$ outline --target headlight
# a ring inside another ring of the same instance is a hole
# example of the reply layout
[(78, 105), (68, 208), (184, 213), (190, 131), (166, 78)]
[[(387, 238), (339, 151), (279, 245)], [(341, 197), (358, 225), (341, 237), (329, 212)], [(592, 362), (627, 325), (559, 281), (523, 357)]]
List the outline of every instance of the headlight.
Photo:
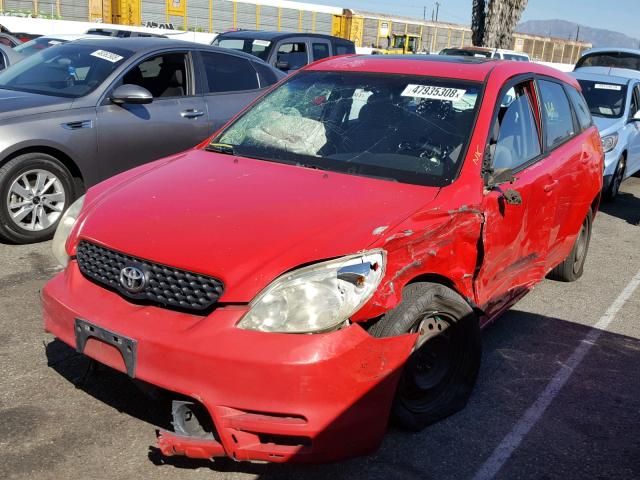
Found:
[(300, 333), (322, 332), (336, 328), (356, 312), (370, 299), (383, 277), (385, 264), (385, 253), (381, 250), (373, 251), (316, 264), (287, 273), (274, 281), (257, 296), (250, 304), (250, 310), (236, 325), (240, 328), (267, 332)]
[(84, 195), (79, 198), (66, 210), (61, 219), (56, 230), (52, 243), (52, 250), (54, 256), (63, 267), (67, 266), (69, 259), (66, 249), (66, 242), (81, 211), (85, 197)]
[(619, 134), (615, 133), (614, 134), (608, 135), (602, 138), (601, 140), (604, 152), (606, 153), (614, 149), (616, 146), (618, 142), (618, 135)]

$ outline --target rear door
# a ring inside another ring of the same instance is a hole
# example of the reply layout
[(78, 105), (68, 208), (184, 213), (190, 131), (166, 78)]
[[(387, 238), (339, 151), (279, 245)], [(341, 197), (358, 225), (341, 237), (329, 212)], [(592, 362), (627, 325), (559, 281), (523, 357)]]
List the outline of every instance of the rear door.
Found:
[(277, 80), (272, 72), (262, 70), (260, 75), (250, 60), (239, 56), (215, 52), (199, 51), (202, 63), (204, 96), (208, 118), (209, 132), (213, 133), (260, 94), (262, 89), (272, 84)]
[(503, 169), (510, 169), (514, 176), (513, 183), (505, 183), (495, 188), (486, 187), (482, 207), (485, 218), (483, 229), (483, 262), (477, 275), (475, 285), (478, 302), (490, 317), (495, 315), (529, 290), (532, 285), (543, 278), (546, 273), (546, 259), (552, 222), (555, 214), (556, 200), (552, 174), (554, 167), (553, 159), (543, 154), (538, 105), (533, 78), (522, 78), (503, 87), (501, 96), (502, 100), (494, 115), (493, 126), (489, 147), (494, 175)]
[[(208, 136), (209, 132), (205, 103), (202, 95), (196, 88), (194, 65), (191, 52), (185, 51), (173, 51), (148, 56), (129, 69), (114, 85), (101, 105), (97, 109), (98, 153), (105, 177), (150, 161), (194, 147)], [(144, 105), (118, 105), (111, 103), (108, 98), (110, 93), (121, 84), (134, 84), (142, 86), (151, 92), (154, 98), (152, 103)]]

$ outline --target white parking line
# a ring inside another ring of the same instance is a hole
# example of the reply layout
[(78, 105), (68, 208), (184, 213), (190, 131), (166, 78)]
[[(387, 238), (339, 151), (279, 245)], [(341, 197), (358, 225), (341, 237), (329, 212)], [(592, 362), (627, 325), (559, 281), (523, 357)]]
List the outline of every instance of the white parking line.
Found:
[(617, 314), (640, 284), (640, 272), (639, 270), (620, 294), (590, 331), (583, 339), (535, 401), (527, 410), (472, 478), (475, 480), (488, 480), (494, 478), (520, 444), (524, 438), (541, 417), (562, 388), (602, 333), (614, 319)]

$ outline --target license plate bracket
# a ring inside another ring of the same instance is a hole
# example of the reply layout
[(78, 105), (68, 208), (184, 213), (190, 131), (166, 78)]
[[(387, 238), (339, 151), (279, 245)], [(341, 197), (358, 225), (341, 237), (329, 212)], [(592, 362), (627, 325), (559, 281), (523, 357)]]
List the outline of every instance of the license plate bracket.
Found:
[(97, 326), (83, 319), (75, 318), (75, 327), (76, 351), (83, 354), (88, 339), (94, 338), (114, 347), (121, 353), (126, 369), (127, 375), (132, 378), (135, 378), (135, 373), (137, 357), (137, 341), (133, 339)]

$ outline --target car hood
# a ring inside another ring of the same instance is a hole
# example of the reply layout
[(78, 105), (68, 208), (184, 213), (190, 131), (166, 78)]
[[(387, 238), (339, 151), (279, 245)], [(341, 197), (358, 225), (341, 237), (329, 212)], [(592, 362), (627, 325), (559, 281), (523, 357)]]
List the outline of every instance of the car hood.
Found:
[(625, 124), (624, 120), (620, 118), (610, 118), (594, 116), (593, 117), (594, 122), (601, 136), (608, 135), (617, 131)]
[(439, 188), (412, 185), (219, 154), (198, 150), (193, 150), (172, 158), (144, 171), (127, 172), (90, 190), (75, 239), (82, 238), (125, 253), (159, 263), (220, 278), (226, 286), (220, 302), (248, 302), (263, 288), (280, 274), (303, 264), (354, 253), (365, 249), (378, 239), (380, 235), (435, 198)]
[(0, 87), (0, 121), (9, 119), (15, 117), (49, 112), (68, 109), (72, 104), (72, 100), (67, 98), (24, 92), (2, 89)]

